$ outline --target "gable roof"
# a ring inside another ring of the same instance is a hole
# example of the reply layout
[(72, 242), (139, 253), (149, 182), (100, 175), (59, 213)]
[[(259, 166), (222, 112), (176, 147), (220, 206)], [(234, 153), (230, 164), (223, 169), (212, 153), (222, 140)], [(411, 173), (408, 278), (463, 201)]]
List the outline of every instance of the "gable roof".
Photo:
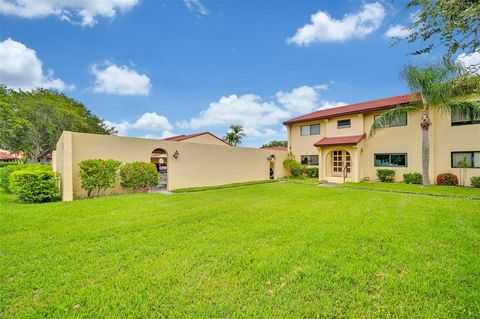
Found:
[(304, 115), (286, 121), (282, 124), (287, 125), (321, 119), (325, 119), (335, 117), (346, 115), (365, 113), (377, 110), (387, 109), (399, 105), (407, 104), (415, 100), (415, 95), (409, 94), (405, 94), (381, 99), (358, 103), (322, 110), (320, 110)]
[(198, 133), (187, 135), (179, 135), (166, 138), (164, 138), (164, 140), (175, 141), (181, 141), (186, 140), (200, 136), (205, 135), (209, 135), (217, 139), (230, 146), (231, 146), (231, 144), (209, 132), (200, 132), (202, 133)]
[(319, 147), (324, 146), (345, 145), (355, 145), (357, 144), (366, 137), (366, 133), (359, 135), (343, 136), (331, 137), (327, 137), (323, 138), (315, 143), (314, 146)]

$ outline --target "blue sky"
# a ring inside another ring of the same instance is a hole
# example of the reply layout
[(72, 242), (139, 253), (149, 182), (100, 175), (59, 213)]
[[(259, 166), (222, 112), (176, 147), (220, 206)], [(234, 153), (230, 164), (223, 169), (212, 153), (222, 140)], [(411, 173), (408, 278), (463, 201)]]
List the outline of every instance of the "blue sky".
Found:
[(248, 132), (244, 146), (256, 146), (273, 139), (287, 139), (281, 121), (320, 108), (408, 93), (398, 74), (406, 62), (421, 63), (434, 57), (413, 57), (405, 55), (414, 48), (405, 44), (392, 47), (392, 36), (404, 36), (409, 31), (401, 27), (411, 19), (411, 13), (402, 11), (402, 1), (391, 2), (345, 1), (170, 1), (110, 0), (72, 4), (66, 0), (46, 0), (41, 4), (30, 0), (21, 8), (15, 0), (0, 0), (1, 21), (0, 28), (0, 82), (10, 87), (26, 89), (37, 86), (56, 88), (83, 103), (95, 114), (117, 126), (120, 134), (132, 136), (163, 137), (170, 135), (209, 131), (222, 137), (230, 124), (243, 124)]

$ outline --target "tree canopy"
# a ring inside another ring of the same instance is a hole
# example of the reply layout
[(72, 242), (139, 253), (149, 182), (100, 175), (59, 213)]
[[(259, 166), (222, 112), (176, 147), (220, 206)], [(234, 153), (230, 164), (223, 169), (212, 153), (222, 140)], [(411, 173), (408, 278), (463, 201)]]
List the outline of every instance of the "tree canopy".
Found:
[(108, 127), (103, 120), (92, 114), (83, 104), (76, 101), (59, 92), (43, 89), (37, 89), (30, 91), (15, 91), (0, 85), (0, 147), (16, 153), (23, 151), (30, 162), (35, 162), (46, 157), (53, 151), (60, 136), (64, 130), (88, 133), (109, 134), (114, 133), (114, 129)]
[(241, 144), (243, 137), (246, 137), (243, 126), (239, 125), (231, 125), (229, 129), (223, 139), (232, 145), (237, 146), (235, 145)]
[(262, 148), (275, 147), (287, 147), (288, 143), (288, 141), (281, 141), (273, 140), (266, 144), (264, 144), (260, 147)]
[(480, 29), (480, 1), (476, 0), (410, 0), (406, 5), (406, 9), (412, 9), (416, 12), (415, 17), (408, 27), (411, 33), (406, 39), (407, 42), (412, 43), (416, 42), (421, 44), (421, 48), (412, 53), (416, 55), (431, 52), (436, 46), (444, 45), (447, 50), (447, 56), (451, 56), (459, 50), (469, 53), (473, 53), (480, 48), (480, 41), (479, 37)]

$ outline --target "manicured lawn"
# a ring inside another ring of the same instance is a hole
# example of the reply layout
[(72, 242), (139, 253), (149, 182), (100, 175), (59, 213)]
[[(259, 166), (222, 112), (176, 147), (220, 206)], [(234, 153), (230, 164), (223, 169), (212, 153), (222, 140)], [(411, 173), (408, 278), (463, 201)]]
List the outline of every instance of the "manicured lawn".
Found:
[(437, 195), (458, 196), (462, 196), (480, 198), (480, 188), (464, 187), (440, 186), (435, 185), (429, 186), (417, 185), (401, 183), (391, 183), (369, 182), (363, 182), (361, 183), (348, 183), (338, 186), (342, 187), (361, 188), (376, 190), (386, 190), (390, 191), (411, 192), (430, 194)]
[(37, 205), (14, 204), (9, 196), (0, 195), (0, 318), (43, 317), (176, 318), (237, 317), (290, 318), (328, 317), (379, 318), (478, 318), (480, 310), (480, 201), (377, 192), (289, 183), (269, 183), (241, 187), (170, 195), (154, 194), (137, 194)]

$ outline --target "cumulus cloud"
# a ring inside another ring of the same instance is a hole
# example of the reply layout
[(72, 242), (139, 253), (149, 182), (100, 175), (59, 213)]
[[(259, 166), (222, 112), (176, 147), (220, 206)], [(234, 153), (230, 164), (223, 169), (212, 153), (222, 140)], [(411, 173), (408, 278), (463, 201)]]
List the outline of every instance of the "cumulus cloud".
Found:
[(208, 15), (209, 13), (209, 11), (205, 6), (200, 0), (184, 0), (184, 2), (188, 9), (192, 12), (196, 13), (200, 15)]
[(356, 38), (362, 38), (373, 32), (379, 28), (385, 16), (385, 8), (378, 2), (364, 4), (360, 12), (347, 14), (341, 19), (336, 19), (330, 16), (328, 12), (324, 11), (319, 11), (311, 16), (311, 23), (305, 25), (297, 30), (296, 34), (292, 37), (287, 39), (287, 43), (302, 46), (307, 46), (316, 42), (342, 42)]
[(0, 0), (0, 13), (7, 15), (17, 16), (27, 18), (41, 18), (51, 16), (58, 16), (62, 21), (66, 21), (84, 26), (93, 26), (98, 22), (96, 17), (113, 18), (120, 12), (125, 12), (137, 5), (139, 0), (103, 0), (99, 1), (91, 0), (78, 0), (74, 1), (70, 0)]
[(126, 66), (119, 66), (107, 62), (105, 67), (103, 69), (99, 69), (97, 65), (93, 65), (91, 69), (92, 74), (96, 77), (93, 89), (94, 92), (101, 93), (105, 93), (121, 95), (148, 95), (151, 87), (150, 78), (144, 74), (140, 74)]
[(30, 90), (38, 87), (62, 90), (71, 90), (75, 86), (65, 84), (62, 80), (55, 78), (52, 70), (43, 71), (43, 62), (37, 56), (35, 50), (29, 48), (22, 43), (9, 38), (0, 43), (0, 83), (14, 89)]
[[(135, 122), (122, 121), (117, 123), (116, 122), (106, 121), (105, 122), (109, 127), (113, 127), (117, 130), (117, 134), (120, 136), (139, 136), (150, 136), (158, 138), (168, 137), (174, 135), (171, 131), (173, 127), (165, 116), (159, 115), (154, 112), (150, 113), (145, 113), (138, 118)], [(145, 131), (156, 132), (152, 133), (144, 134)]]
[(480, 50), (469, 54), (463, 53), (458, 56), (456, 60), (460, 63), (473, 75), (480, 75)]
[(413, 30), (412, 31), (409, 27), (399, 24), (391, 26), (390, 26), (388, 30), (385, 32), (385, 36), (393, 38), (397, 38), (401, 39), (406, 38), (412, 34)]
[(269, 102), (262, 101), (261, 97), (253, 94), (249, 94), (238, 96), (234, 94), (227, 97), (221, 97), (218, 102), (210, 103), (207, 109), (201, 112), (199, 116), (186, 121), (179, 122), (178, 126), (182, 128), (188, 128), (195, 129), (208, 126), (226, 126), (234, 123), (239, 124), (247, 128), (257, 128), (265, 126), (274, 125), (279, 123), (281, 119), (288, 117), (290, 113)]
[(347, 103), (339, 101), (333, 101), (325, 100), (321, 100), (317, 106), (317, 110), (332, 108), (343, 106), (348, 104)]
[(294, 114), (308, 113), (315, 109), (320, 96), (320, 94), (316, 91), (315, 87), (306, 86), (302, 86), (292, 90), (291, 92), (286, 92), (280, 91), (276, 93), (276, 97), (279, 103), (281, 103), (288, 110)]

